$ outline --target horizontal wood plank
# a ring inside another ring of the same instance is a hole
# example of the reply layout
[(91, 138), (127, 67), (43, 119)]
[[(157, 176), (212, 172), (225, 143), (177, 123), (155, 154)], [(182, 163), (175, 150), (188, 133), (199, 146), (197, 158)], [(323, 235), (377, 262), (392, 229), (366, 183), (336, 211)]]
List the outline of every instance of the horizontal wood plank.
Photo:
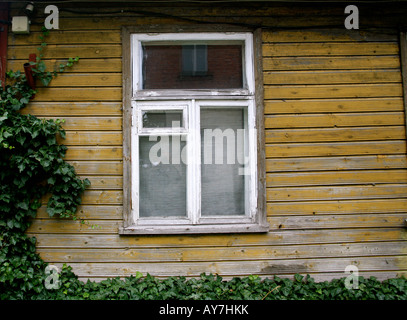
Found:
[(37, 88), (36, 101), (39, 102), (66, 102), (70, 101), (77, 102), (86, 102), (90, 101), (95, 102), (99, 102), (110, 101), (121, 102), (122, 98), (122, 89), (118, 87), (106, 87), (88, 88), (84, 87), (76, 88), (66, 88), (62, 87), (56, 88), (49, 87), (47, 88)]
[[(122, 68), (121, 58), (102, 58), (84, 59), (80, 58), (78, 63), (76, 63), (71, 67), (64, 69), (64, 74), (72, 73), (103, 72), (107, 73), (112, 72), (121, 72)], [(48, 70), (59, 70), (60, 64), (66, 64), (67, 60), (67, 57), (59, 59), (50, 59), (46, 56), (42, 58), (45, 65)], [(18, 70), (23, 71), (23, 64), (27, 62), (27, 58), (18, 60), (19, 59), (8, 60), (8, 69), (16, 71)]]
[(399, 126), (404, 124), (404, 113), (400, 112), (388, 112), (386, 113), (340, 113), (320, 114), (288, 115), (269, 115), (265, 116), (265, 128), (304, 128), (327, 127), (352, 127), (375, 126)]
[[(359, 272), (379, 270), (398, 270), (398, 264), (406, 256), (391, 256), (386, 258), (380, 257), (359, 257), (361, 258), (350, 257), (326, 259), (294, 259), (263, 261), (248, 261), (243, 264), (232, 262), (205, 262), (149, 263), (74, 263), (70, 264), (77, 275), (82, 277), (91, 276), (96, 276), (105, 277), (110, 275), (127, 276), (140, 272), (144, 274), (148, 273), (153, 276), (157, 275), (164, 276), (199, 276), (202, 272), (211, 273), (218, 273), (222, 269), (222, 275), (233, 275), (248, 276), (253, 274), (274, 276), (272, 275), (318, 272), (344, 272), (348, 265), (357, 265)], [(57, 263), (57, 266), (61, 267), (63, 266)]]
[(330, 143), (301, 143), (279, 144), (270, 144), (266, 145), (266, 157), (269, 158), (292, 157), (306, 157), (325, 156), (329, 157), (331, 156), (372, 155), (405, 154), (406, 150), (405, 141), (389, 141), (383, 142), (379, 141), (377, 142), (354, 142), (344, 143), (340, 142)]
[(95, 146), (88, 147), (84, 146), (70, 146), (66, 153), (65, 160), (88, 160), (92, 161), (97, 160), (122, 160), (123, 156), (122, 147)]
[(273, 86), (265, 85), (264, 96), (265, 99), (275, 99), (279, 100), (284, 99), (309, 99), (313, 98), (317, 99), (326, 98), (332, 99), (333, 98), (362, 98), (385, 97), (402, 97), (402, 88), (401, 84), (386, 84), (374, 84), (332, 85), (295, 85), (285, 86), (287, 85), (279, 86), (277, 85)]
[(324, 57), (319, 56), (317, 57), (308, 56), (282, 57), (267, 57), (263, 59), (263, 69), (266, 71), (277, 71), (300, 70), (355, 70), (366, 69), (370, 70), (381, 69), (394, 69), (398, 70), (400, 67), (400, 58), (396, 55), (385, 55), (381, 56), (346, 56)]
[(59, 102), (38, 102), (34, 99), (28, 106), (21, 110), (21, 113), (26, 114), (31, 114), (35, 115), (39, 117), (51, 117), (56, 116), (60, 117), (65, 116), (65, 117), (80, 116), (122, 116), (122, 104), (119, 102)]
[[(118, 220), (123, 218), (123, 210), (122, 206), (118, 205), (79, 205), (76, 214), (78, 218), (89, 220)], [(38, 210), (36, 218), (39, 219), (51, 219), (46, 211), (46, 205), (42, 205)], [(58, 217), (53, 219), (59, 219)], [(39, 223), (41, 224), (41, 220)]]
[(394, 111), (403, 112), (404, 110), (402, 98), (392, 98), (372, 98), (350, 99), (311, 99), (291, 100), (287, 99), (273, 100), (266, 100), (264, 104), (265, 114), (280, 114), (285, 113), (289, 114), (316, 113), (325, 113), (370, 112), (376, 112), (385, 111), (390, 112)]
[(263, 56), (271, 56), (275, 57), (280, 56), (352, 56), (363, 55), (361, 56), (370, 55), (394, 55), (398, 54), (399, 50), (397, 42), (388, 42), (384, 43), (378, 42), (369, 42), (365, 43), (359, 42), (357, 43), (351, 42), (329, 43), (323, 42), (317, 43), (275, 43), (271, 44), (267, 43), (263, 45)]
[(123, 188), (123, 180), (122, 176), (95, 176), (79, 175), (79, 179), (83, 179), (87, 178), (91, 183), (91, 184), (88, 188), (88, 190), (122, 190)]
[(122, 220), (86, 220), (86, 223), (82, 223), (79, 221), (74, 221), (70, 219), (35, 219), (32, 223), (27, 231), (36, 233), (57, 234), (71, 233), (84, 234), (105, 234), (118, 233), (119, 227), (121, 227), (123, 224)]
[(66, 131), (66, 135), (65, 139), (58, 138), (58, 142), (65, 145), (70, 146), (75, 145), (79, 146), (83, 145), (98, 146), (107, 146), (112, 145), (121, 146), (123, 142), (122, 134), (121, 131), (110, 132), (96, 131)]
[(333, 200), (350, 199), (378, 199), (382, 198), (389, 199), (407, 198), (407, 184), (383, 184), (378, 185), (371, 185), (335, 186), (317, 186), (313, 187), (267, 188), (267, 201), (297, 201), (320, 200), (324, 200), (329, 199)]
[[(118, 32), (112, 32), (111, 30), (99, 31), (92, 30), (82, 31), (68, 31), (60, 29), (61, 30), (54, 30), (46, 37), (46, 41), (48, 45), (60, 44), (91, 44), (89, 43), (98, 44), (121, 44), (120, 33)], [(42, 36), (42, 32), (34, 31), (27, 35), (19, 35), (17, 34), (10, 38), (9, 45), (13, 46), (40, 45), (41, 43), (40, 36)]]
[(122, 161), (91, 161), (93, 160), (87, 161), (74, 161), (70, 160), (72, 161), (67, 161), (72, 165), (73, 165), (77, 174), (98, 175), (122, 175), (123, 171), (123, 165)]
[[(86, 131), (91, 130), (95, 130), (120, 131), (122, 128), (122, 117), (116, 117), (110, 116), (112, 117), (63, 117), (63, 121), (62, 126), (65, 130), (82, 130)], [(61, 117), (44, 117), (44, 119), (55, 119)]]
[(401, 199), (392, 199), (344, 200), (330, 200), (314, 201), (292, 202), (269, 202), (267, 205), (267, 211), (269, 216), (278, 215), (316, 215), (333, 214), (337, 215), (348, 214), (366, 214), (368, 215), (372, 213), (380, 214), (397, 213), (407, 213), (407, 199), (403, 198)]
[[(65, 59), (70, 57), (74, 58), (78, 56), (83, 59), (88, 58), (121, 58), (121, 45), (117, 44), (88, 44), (76, 45), (62, 44), (60, 45), (48, 45), (44, 51), (45, 56), (50, 59)], [(15, 59), (21, 60), (28, 59), (29, 54), (33, 53), (37, 53), (37, 46), (31, 46), (27, 45), (21, 46), (11, 46), (8, 47), (8, 59), (12, 60)]]
[(347, 71), (342, 70), (328, 71), (314, 71), (285, 71), (265, 72), (263, 75), (264, 84), (273, 85), (278, 85), (285, 84), (289, 85), (306, 84), (344, 84), (353, 83), (357, 84), (378, 83), (401, 83), (401, 74), (399, 70), (369, 70), (357, 71), (353, 70)]
[[(133, 15), (123, 17), (117, 16), (110, 17), (108, 24), (103, 17), (98, 16), (91, 19), (84, 19), (82, 15), (78, 16), (60, 17), (60, 24), (64, 26), (64, 31), (75, 31), (94, 30), (98, 31), (105, 30), (111, 31), (113, 30), (119, 33), (122, 26), (134, 26), (136, 20), (138, 26), (147, 25), (173, 24), (184, 25), (189, 23), (179, 19), (173, 18), (157, 17), (153, 17), (135, 14)], [(41, 26), (32, 25), (32, 31), (41, 31)], [(44, 20), (43, 19), (38, 23), (42, 25)]]
[(401, 140), (405, 138), (406, 135), (405, 126), (387, 126), (385, 127), (362, 127), (340, 128), (317, 128), (291, 129), (293, 128), (285, 129), (269, 129), (265, 131), (265, 139), (266, 143), (310, 142), (328, 142), (326, 141), (334, 142), (357, 141), (392, 140)]
[(405, 141), (402, 140), (398, 141), (388, 141), (366, 142), (351, 142), (345, 143), (341, 142), (325, 143), (308, 143), (266, 144), (266, 158), (302, 157), (309, 157), (324, 156), (328, 157), (335, 156), (373, 155), (381, 155), (404, 154), (406, 153), (406, 148)]
[[(53, 87), (91, 87), (92, 89), (95, 87), (122, 87), (122, 77), (121, 73), (65, 73), (67, 74), (62, 74), (53, 79), (50, 85)], [(36, 87), (44, 87), (39, 81)]]
[(324, 157), (294, 158), (270, 159), (266, 159), (266, 172), (288, 172), (311, 171), (338, 170), (388, 169), (402, 169), (407, 167), (407, 160), (405, 155), (381, 155), (366, 156)]
[(317, 172), (273, 173), (267, 174), (267, 186), (272, 187), (294, 186), (329, 185), (340, 185), (365, 184), (398, 183), (407, 183), (407, 170), (368, 170), (358, 171), (329, 171)]
[[(123, 199), (123, 194), (122, 190), (88, 190), (87, 188), (84, 192), (81, 199), (81, 205), (122, 205)], [(46, 205), (51, 195), (47, 193), (41, 200), (43, 205)], [(59, 219), (57, 223), (61, 223), (62, 220), (69, 223), (71, 219)], [(71, 221), (76, 222), (77, 221)]]
[(107, 204), (105, 205), (117, 204), (121, 205), (123, 200), (123, 195), (122, 191), (100, 190), (102, 191), (86, 190), (83, 195), (82, 198), (82, 204), (88, 204), (86, 205), (93, 204)]
[(407, 240), (407, 231), (399, 228), (361, 228), (359, 229), (343, 229), (297, 230), (293, 231), (283, 230), (274, 230), (267, 233), (260, 234), (202, 235), (190, 235), (186, 236), (178, 235), (138, 237), (128, 236), (121, 236), (116, 233), (110, 234), (88, 234), (76, 233), (64, 234), (34, 233), (29, 228), (28, 235), (36, 237), (37, 243), (37, 248), (109, 248), (150, 248), (193, 247), (222, 247), (272, 245), (326, 244), (330, 243), (365, 242), (377, 242), (402, 241)]
[(260, 260), (270, 260), (304, 258), (323, 258), (347, 256), (388, 256), (400, 254), (400, 248), (404, 243), (398, 242), (377, 243), (373, 242), (364, 244), (352, 243), (317, 245), (266, 246), (252, 247), (239, 247), (201, 248), (198, 250), (195, 248), (166, 248), (153, 250), (140, 248), (141, 249), (68, 249), (64, 250), (58, 249), (43, 249), (39, 250), (40, 256), (48, 261), (73, 263), (78, 262), (97, 262), (101, 260), (105, 262), (148, 262), (152, 263), (157, 262), (208, 261), (237, 261)]
[(385, 228), (394, 227), (402, 228), (404, 225), (404, 220), (407, 214), (405, 212), (400, 214), (383, 214), (339, 215), (334, 214), (332, 215), (296, 216), (292, 215), (283, 217), (273, 216), (269, 217), (268, 221), (270, 225), (270, 229), (292, 230), (305, 229), (325, 229), (348, 228), (368, 228), (372, 227)]
[(290, 30), (268, 31), (263, 32), (262, 37), (263, 42), (270, 42), (275, 43), (280, 42), (284, 43), (287, 42), (291, 43), (296, 42), (304, 43), (309, 42), (347, 42), (351, 41), (355, 42), (386, 41), (384, 42), (393, 41), (398, 41), (396, 34), (383, 33), (380, 29), (375, 30), (373, 29), (366, 30), (366, 32), (355, 33), (354, 30), (338, 29), (331, 29), (298, 30)]

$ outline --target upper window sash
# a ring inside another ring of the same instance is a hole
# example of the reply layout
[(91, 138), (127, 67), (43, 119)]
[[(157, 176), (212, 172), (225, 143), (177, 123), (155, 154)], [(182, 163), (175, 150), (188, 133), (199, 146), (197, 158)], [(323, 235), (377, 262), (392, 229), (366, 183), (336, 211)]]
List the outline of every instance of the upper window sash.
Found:
[[(239, 96), (246, 96), (254, 94), (254, 85), (253, 52), (253, 37), (252, 33), (242, 32), (233, 32), (231, 33), (180, 33), (140, 34), (131, 34), (131, 44), (130, 42), (132, 61), (132, 96), (134, 100), (146, 98), (180, 96), (201, 96), (203, 97), (214, 96), (218, 98), (222, 96), (226, 97), (231, 96), (235, 98)], [(170, 44), (175, 41), (181, 41), (184, 43), (200, 41), (200, 42), (221, 41), (229, 42), (234, 41), (243, 43), (243, 59), (242, 63), (243, 81), (243, 87), (239, 89), (166, 89), (143, 89), (143, 72), (142, 68), (143, 62), (143, 44), (151, 44), (155, 43), (166, 44)]]
[[(186, 133), (188, 132), (189, 124), (188, 114), (191, 102), (189, 101), (155, 101), (154, 103), (148, 102), (132, 102), (133, 112), (133, 118), (132, 122), (137, 128), (137, 133), (142, 135), (143, 134), (167, 134)], [(147, 126), (143, 123), (143, 119), (144, 113), (155, 112), (161, 112), (178, 112), (182, 114), (181, 119), (179, 126), (174, 123), (170, 126), (162, 127), (151, 127)]]

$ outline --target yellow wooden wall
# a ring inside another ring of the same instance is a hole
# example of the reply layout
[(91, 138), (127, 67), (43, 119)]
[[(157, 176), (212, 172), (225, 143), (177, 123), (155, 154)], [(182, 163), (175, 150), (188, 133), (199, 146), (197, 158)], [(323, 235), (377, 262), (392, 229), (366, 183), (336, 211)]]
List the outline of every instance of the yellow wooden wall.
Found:
[[(264, 234), (141, 236), (120, 236), (117, 231), (122, 222), (122, 84), (120, 27), (124, 25), (151, 24), (189, 24), (185, 19), (144, 15), (136, 13), (94, 14), (60, 12), (60, 30), (51, 30), (44, 59), (51, 68), (64, 58), (79, 56), (80, 62), (51, 82), (50, 88), (40, 88), (36, 98), (24, 112), (47, 118), (65, 119), (67, 158), (82, 177), (91, 179), (92, 186), (85, 194), (78, 215), (97, 227), (93, 229), (77, 222), (48, 217), (43, 206), (27, 233), (37, 238), (38, 251), (43, 259), (59, 266), (67, 262), (81, 278), (97, 279), (133, 274), (137, 271), (158, 276), (186, 275), (195, 276), (203, 272), (218, 273), (226, 277), (254, 274), (288, 276), (298, 273), (309, 274), (319, 281), (344, 276), (345, 267), (350, 264), (356, 265), (363, 276), (373, 275), (381, 279), (407, 274), (407, 234), (402, 221), (407, 217), (407, 183), (406, 138), (398, 38), (397, 30), (347, 31), (343, 28), (310, 30), (298, 28), (302, 24), (325, 25), (329, 16), (329, 22), (343, 23), (343, 11), (308, 9), (300, 12), (294, 7), (265, 8), (257, 6), (251, 9), (196, 8), (180, 9), (165, 7), (148, 9), (189, 19), (204, 19), (216, 22), (238, 22), (298, 27), (292, 30), (263, 30), (263, 49), (268, 217), (271, 232)], [(30, 35), (9, 35), (8, 63), (9, 69), (20, 69), (40, 43), (38, 36), (43, 17), (39, 15), (34, 21)], [(281, 20), (274, 19), (277, 11)]]

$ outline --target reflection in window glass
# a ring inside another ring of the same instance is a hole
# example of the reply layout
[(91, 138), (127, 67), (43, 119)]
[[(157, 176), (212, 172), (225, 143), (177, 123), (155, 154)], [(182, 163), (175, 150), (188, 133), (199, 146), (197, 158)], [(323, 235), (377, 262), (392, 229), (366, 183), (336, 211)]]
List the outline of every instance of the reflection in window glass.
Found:
[(170, 136), (148, 137), (139, 137), (139, 204), (139, 215), (141, 218), (146, 217), (168, 217), (181, 216), (186, 217), (186, 165), (181, 158), (181, 153), (187, 142), (181, 141), (181, 136)]
[(182, 110), (155, 110), (151, 111), (142, 111), (142, 122), (143, 128), (175, 128), (183, 127), (183, 114)]
[(242, 133), (244, 129), (244, 109), (217, 109), (209, 108), (207, 109), (202, 109), (200, 114), (201, 132), (201, 216), (216, 215), (245, 215), (245, 176), (241, 174), (242, 162), (244, 150), (244, 139)]
[(172, 45), (148, 44), (143, 44), (143, 89), (220, 89), (243, 88), (242, 58), (242, 50), (243, 46), (239, 44), (195, 44), (193, 45), (180, 43)]

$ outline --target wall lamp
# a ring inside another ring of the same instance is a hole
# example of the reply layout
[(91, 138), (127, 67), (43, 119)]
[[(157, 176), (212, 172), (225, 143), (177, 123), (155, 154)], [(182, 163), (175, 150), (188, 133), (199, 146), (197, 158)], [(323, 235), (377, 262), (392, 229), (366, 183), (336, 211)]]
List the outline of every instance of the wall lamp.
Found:
[(24, 14), (26, 15), (16, 16), (12, 17), (12, 32), (16, 34), (28, 34), (30, 31), (30, 23), (31, 23), (30, 19), (32, 16), (34, 12), (34, 2), (28, 2), (23, 10)]

